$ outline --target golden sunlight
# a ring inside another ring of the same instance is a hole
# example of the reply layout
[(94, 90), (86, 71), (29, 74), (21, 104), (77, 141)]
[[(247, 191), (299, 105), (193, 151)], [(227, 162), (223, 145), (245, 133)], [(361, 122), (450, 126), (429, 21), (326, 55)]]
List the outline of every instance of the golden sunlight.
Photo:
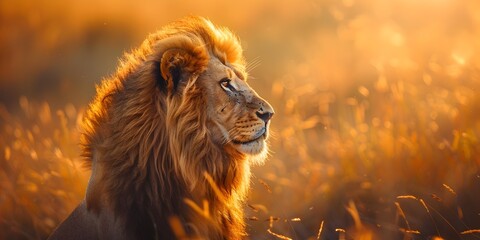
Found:
[[(84, 197), (91, 170), (83, 164), (79, 143), (84, 110), (95, 94), (95, 85), (114, 72), (122, 54), (136, 48), (148, 34), (175, 20), (188, 15), (200, 15), (232, 30), (239, 36), (248, 63), (249, 84), (275, 107), (275, 114), (271, 122), (272, 136), (269, 141), (271, 151), (265, 165), (252, 167), (251, 191), (245, 204), (248, 239), (480, 239), (480, 19), (480, 0), (425, 0), (346, 0), (256, 1), (116, 1), (110, 0), (92, 1), (0, 1), (0, 239), (45, 239)], [(184, 203), (208, 220), (211, 207), (208, 203), (185, 198)], [(187, 236), (179, 219), (172, 217), (170, 223), (176, 236)], [(206, 180), (218, 198), (224, 196), (206, 171)]]

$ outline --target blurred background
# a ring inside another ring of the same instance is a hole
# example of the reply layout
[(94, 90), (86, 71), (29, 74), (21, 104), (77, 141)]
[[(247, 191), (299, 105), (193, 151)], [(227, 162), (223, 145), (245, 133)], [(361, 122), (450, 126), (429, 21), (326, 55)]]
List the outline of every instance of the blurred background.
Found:
[(169, 22), (190, 14), (205, 16), (217, 24), (229, 27), (241, 38), (247, 60), (257, 67), (251, 71), (250, 84), (275, 107), (276, 113), (272, 123), (271, 156), (265, 165), (254, 167), (253, 188), (249, 197), (246, 212), (249, 239), (480, 239), (480, 93), (480, 0), (388, 0), (310, 0), (296, 1), (276, 0), (254, 1), (115, 1), (111, 0), (57, 1), (0, 0), (0, 239), (45, 239), (82, 199), (89, 174), (80, 161), (78, 128), (84, 109), (94, 95), (94, 87), (103, 77), (113, 73), (123, 52), (137, 47), (147, 35)]

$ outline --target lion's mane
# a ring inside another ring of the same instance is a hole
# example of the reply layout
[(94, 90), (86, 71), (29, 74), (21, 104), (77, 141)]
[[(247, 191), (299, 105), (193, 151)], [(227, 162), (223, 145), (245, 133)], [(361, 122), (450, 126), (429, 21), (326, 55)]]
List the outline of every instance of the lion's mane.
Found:
[[(215, 27), (210, 21), (197, 17), (190, 17), (169, 25), (149, 36), (139, 48), (124, 56), (116, 73), (102, 81), (97, 88), (97, 95), (86, 111), (81, 142), (84, 156), (93, 170), (86, 196), (86, 203), (88, 210), (98, 214), (106, 209), (112, 213), (112, 218), (124, 225), (127, 238), (150, 239), (170, 239), (183, 232), (171, 228), (171, 219), (179, 220), (187, 235), (211, 239), (238, 239), (245, 235), (242, 205), (248, 188), (250, 172), (247, 156), (214, 143), (207, 128), (207, 113), (203, 110), (206, 103), (204, 93), (193, 85), (184, 86), (184, 93), (175, 92), (180, 84), (174, 78), (197, 76), (205, 70), (211, 57), (222, 58), (232, 64), (237, 71), (245, 72), (242, 50), (238, 39), (228, 29)], [(186, 198), (201, 206), (204, 200), (208, 201), (209, 216), (202, 216), (185, 203)], [(205, 171), (213, 180), (215, 187), (206, 180)], [(217, 187), (221, 194), (213, 190)]]

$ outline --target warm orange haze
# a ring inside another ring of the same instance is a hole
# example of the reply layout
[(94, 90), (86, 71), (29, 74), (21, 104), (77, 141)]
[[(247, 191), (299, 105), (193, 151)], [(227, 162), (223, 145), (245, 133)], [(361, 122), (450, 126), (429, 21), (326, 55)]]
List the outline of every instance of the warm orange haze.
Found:
[[(209, 1), (142, 1), (108, 1), (0, 1), (0, 239), (45, 239), (53, 230), (83, 199), (90, 174), (80, 156), (80, 127), (85, 110), (102, 78), (113, 74), (123, 53), (139, 46), (146, 37), (168, 23), (191, 14), (207, 17), (216, 24), (228, 27), (240, 37), (249, 72), (248, 84), (273, 105), (275, 112), (271, 127), (270, 154), (264, 165), (252, 167), (251, 187), (244, 211), (248, 239), (480, 239), (480, 94), (480, 16), (480, 2), (472, 0), (407, 1), (403, 0), (286, 1), (242, 1), (237, 3)], [(204, 209), (202, 203), (188, 205)]]

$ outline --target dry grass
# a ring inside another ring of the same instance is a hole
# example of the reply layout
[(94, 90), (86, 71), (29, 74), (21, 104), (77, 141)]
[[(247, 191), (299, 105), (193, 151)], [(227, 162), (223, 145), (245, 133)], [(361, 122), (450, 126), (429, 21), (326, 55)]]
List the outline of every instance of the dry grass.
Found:
[(0, 193), (0, 239), (44, 239), (64, 217), (68, 215), (83, 197), (89, 172), (82, 168), (78, 159), (79, 155), (77, 143), (79, 135), (76, 128), (82, 114), (72, 105), (66, 105), (64, 110), (56, 110), (52, 112), (48, 104), (29, 103), (29, 101), (23, 96), (20, 100), (21, 111), (14, 115), (8, 113), (4, 107), (0, 105), (0, 113), (1, 133), (0, 145), (4, 154), (0, 157)]
[[(90, 11), (89, 2), (65, 1), (61, 6), (47, 2), (0, 2), (0, 122), (0, 239), (44, 239), (83, 197), (89, 172), (81, 167), (77, 143), (79, 138), (78, 125), (84, 107), (93, 94), (94, 83), (114, 69), (115, 61), (123, 51), (136, 45), (150, 32), (169, 21), (190, 13), (208, 16), (214, 21), (236, 30), (244, 42), (247, 58), (252, 59), (250, 84), (275, 107), (276, 113), (273, 122), (272, 154), (266, 165), (254, 169), (253, 187), (246, 210), (250, 239), (480, 239), (480, 154), (480, 44), (480, 20), (477, 13), (480, 8), (478, 1), (402, 1), (398, 0), (330, 1), (289, 2), (279, 1), (243, 1), (231, 7), (227, 3), (187, 1), (185, 5), (149, 3), (142, 6), (110, 1), (98, 3), (103, 6)], [(219, 9), (239, 9), (239, 15), (221, 15)], [(189, 202), (201, 213), (209, 204)], [(185, 235), (173, 219), (179, 235)], [(166, 7), (172, 10), (160, 14)], [(125, 16), (125, 9), (133, 10)]]

